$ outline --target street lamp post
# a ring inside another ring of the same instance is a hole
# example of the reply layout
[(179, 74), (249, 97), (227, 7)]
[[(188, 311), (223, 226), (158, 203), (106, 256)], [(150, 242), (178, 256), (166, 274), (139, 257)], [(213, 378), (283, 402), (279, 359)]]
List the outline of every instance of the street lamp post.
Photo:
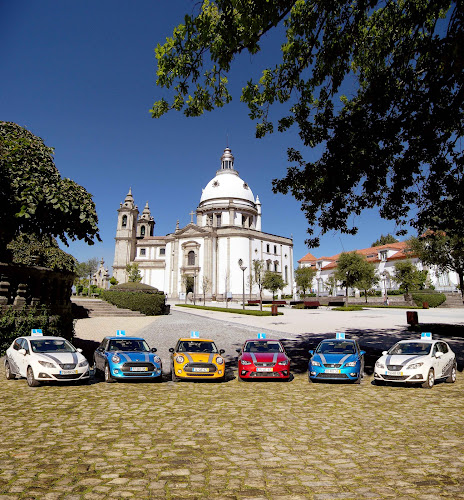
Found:
[(193, 276), (193, 303), (195, 306), (195, 281), (197, 276), (196, 275), (195, 273)]
[(245, 278), (244, 273), (247, 268), (248, 267), (243, 265), (243, 260), (241, 259), (239, 259), (238, 263), (241, 270), (242, 270), (243, 276), (242, 295), (242, 307), (244, 311), (245, 309)]

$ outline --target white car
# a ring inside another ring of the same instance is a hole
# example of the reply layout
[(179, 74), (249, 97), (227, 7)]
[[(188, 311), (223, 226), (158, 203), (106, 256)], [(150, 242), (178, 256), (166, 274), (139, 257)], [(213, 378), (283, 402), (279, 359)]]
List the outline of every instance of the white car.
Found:
[(89, 381), (90, 374), (88, 361), (81, 353), (82, 349), (77, 349), (64, 338), (53, 336), (26, 336), (17, 338), (6, 351), (5, 366), (5, 374), (7, 379), (13, 379), (17, 377), (26, 377), (29, 387), (37, 387), (41, 382), (58, 381)]
[(386, 382), (419, 383), (425, 388), (432, 388), (436, 379), (444, 379), (449, 383), (454, 383), (456, 379), (456, 356), (447, 343), (441, 340), (432, 340), (428, 334), (428, 338), (422, 337), (416, 340), (403, 340), (394, 345), (389, 351), (384, 351), (375, 364), (374, 379), (376, 385), (381, 385)]

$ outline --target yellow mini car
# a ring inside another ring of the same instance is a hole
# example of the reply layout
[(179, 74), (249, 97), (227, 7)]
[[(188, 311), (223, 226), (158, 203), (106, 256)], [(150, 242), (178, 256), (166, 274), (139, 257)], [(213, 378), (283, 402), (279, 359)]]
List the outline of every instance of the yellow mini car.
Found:
[(175, 350), (173, 347), (168, 350), (172, 353), (171, 362), (171, 373), (173, 381), (192, 379), (214, 379), (223, 381), (225, 373), (225, 360), (221, 355), (226, 351), (218, 350), (213, 340), (197, 338), (182, 338), (178, 340)]

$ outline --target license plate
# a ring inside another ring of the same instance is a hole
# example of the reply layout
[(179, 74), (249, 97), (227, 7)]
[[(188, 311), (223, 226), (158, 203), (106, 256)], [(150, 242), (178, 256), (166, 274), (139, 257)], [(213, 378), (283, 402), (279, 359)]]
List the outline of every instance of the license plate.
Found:
[(397, 376), (402, 376), (402, 372), (398, 371), (386, 371), (386, 375)]
[(76, 374), (78, 373), (78, 370), (76, 369), (74, 370), (61, 370), (60, 373), (61, 375)]
[(273, 368), (271, 367), (257, 367), (257, 372), (272, 372), (273, 370)]
[(340, 370), (336, 369), (326, 369), (325, 372), (326, 373), (332, 374), (336, 374), (340, 373)]
[(148, 371), (148, 367), (130, 367), (130, 371), (137, 372), (141, 372)]
[(191, 369), (195, 372), (209, 372), (209, 368), (204, 368), (194, 367)]

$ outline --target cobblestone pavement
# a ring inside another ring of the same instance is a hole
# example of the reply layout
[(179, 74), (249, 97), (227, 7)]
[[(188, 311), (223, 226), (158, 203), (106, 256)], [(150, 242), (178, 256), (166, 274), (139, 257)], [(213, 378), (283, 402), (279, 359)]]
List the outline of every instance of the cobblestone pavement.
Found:
[(373, 386), (368, 375), (360, 386), (340, 384), (309, 384), (305, 374), (297, 374), (291, 382), (242, 382), (232, 379), (225, 383), (125, 383), (109, 384), (94, 380), (90, 386), (42, 386), (35, 389), (29, 388), (24, 380), (0, 380), (1, 417), (0, 422), (0, 499), (65, 499), (69, 500), (115, 498), (160, 499), (376, 499), (384, 498), (411, 499), (464, 498), (464, 378), (459, 376), (456, 384), (438, 384), (431, 390), (416, 388)]

